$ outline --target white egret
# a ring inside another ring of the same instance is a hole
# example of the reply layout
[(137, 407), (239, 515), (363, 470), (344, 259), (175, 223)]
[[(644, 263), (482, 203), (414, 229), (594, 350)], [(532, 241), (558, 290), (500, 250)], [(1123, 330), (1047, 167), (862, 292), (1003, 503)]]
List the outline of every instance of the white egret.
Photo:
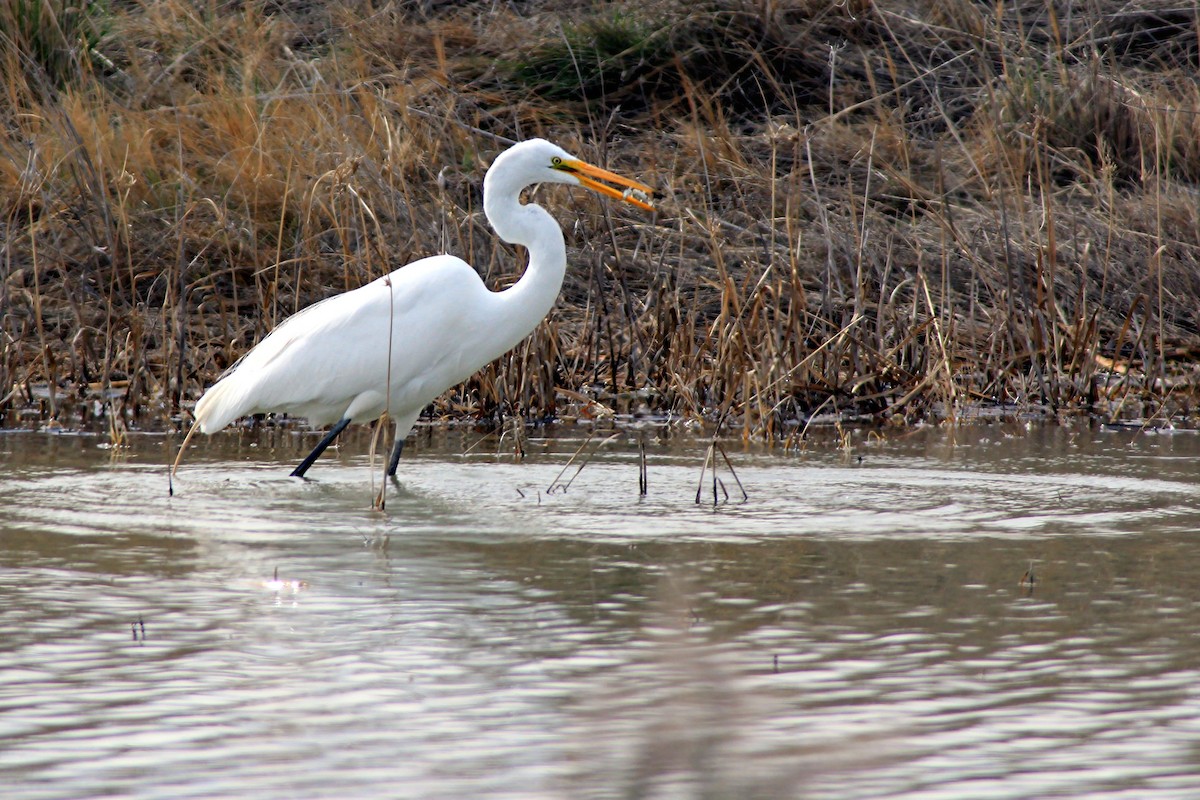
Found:
[(652, 188), (579, 160), (551, 142), (537, 139), (520, 142), (498, 156), (484, 177), (484, 213), (500, 238), (528, 250), (528, 266), (520, 279), (508, 289), (492, 293), (470, 265), (451, 254), (423, 258), (359, 288), (316, 303), (286, 319), (209, 388), (195, 405), (195, 420), (176, 457), (173, 473), (194, 431), (213, 434), (240, 417), (262, 413), (286, 413), (303, 417), (314, 427), (334, 426), (291, 474), (300, 478), (348, 424), (372, 422), (386, 413), (395, 424), (396, 441), (388, 465), (388, 475), (394, 475), (404, 440), (422, 410), (440, 394), (520, 343), (550, 311), (560, 291), (566, 268), (566, 247), (559, 224), (541, 205), (520, 203), (521, 190), (536, 183), (559, 183), (581, 186), (649, 210)]

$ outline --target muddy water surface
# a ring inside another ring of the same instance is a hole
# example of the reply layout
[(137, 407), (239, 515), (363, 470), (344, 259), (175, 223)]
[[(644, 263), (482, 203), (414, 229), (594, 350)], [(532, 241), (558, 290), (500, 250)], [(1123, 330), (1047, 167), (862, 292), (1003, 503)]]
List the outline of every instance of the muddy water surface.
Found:
[(383, 514), (370, 509), (371, 475), (359, 442), (317, 465), (306, 483), (285, 477), (310, 440), (273, 442), (217, 436), (192, 452), (169, 498), (162, 438), (136, 438), (125, 452), (106, 449), (103, 437), (0, 433), (0, 771), (8, 798), (382, 798), (1180, 798), (1200, 796), (1200, 435), (992, 425), (857, 439), (850, 450), (818, 445), (799, 455), (734, 448), (729, 452), (750, 499), (742, 503), (731, 474), (721, 471), (731, 502), (694, 504), (704, 444), (650, 440), (647, 497), (637, 497), (637, 449), (626, 436), (596, 454), (565, 492), (550, 487), (582, 439), (533, 439), (524, 463), (495, 455), (497, 442), (445, 435), (414, 442)]

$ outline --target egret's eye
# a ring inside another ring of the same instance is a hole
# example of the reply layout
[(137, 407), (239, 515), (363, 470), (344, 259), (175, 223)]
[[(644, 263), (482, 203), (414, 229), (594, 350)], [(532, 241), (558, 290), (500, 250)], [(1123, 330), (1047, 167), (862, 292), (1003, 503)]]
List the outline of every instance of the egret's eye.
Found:
[(554, 156), (556, 157), (552, 157), (552, 166), (557, 167), (562, 166), (562, 161), (561, 157)]

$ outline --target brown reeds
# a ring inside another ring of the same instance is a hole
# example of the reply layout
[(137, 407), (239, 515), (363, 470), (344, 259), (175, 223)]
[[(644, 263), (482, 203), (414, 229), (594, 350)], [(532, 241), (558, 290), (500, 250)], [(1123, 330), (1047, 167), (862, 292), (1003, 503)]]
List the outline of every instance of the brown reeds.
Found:
[(468, 259), (494, 289), (514, 281), (522, 256), (495, 240), (480, 212), (481, 175), (503, 140), (544, 134), (583, 156), (656, 184), (662, 195), (656, 219), (563, 189), (536, 193), (564, 223), (572, 266), (558, 308), (524, 345), (433, 404), (428, 415), (490, 421), (588, 415), (593, 400), (624, 413), (724, 422), (724, 433), (788, 442), (813, 420), (959, 418), (981, 407), (1142, 420), (1193, 418), (1200, 336), (1200, 104), (1195, 9), (1130, 10), (1118, 3), (983, 4), (969, 0), (891, 4), (814, 0), (540, 4), (536, 13), (496, 4), (134, 2), (9, 4), (9, 15), (47, 7), (54, 18), (0, 19), (0, 226), (0, 414), (8, 425), (100, 423), (118, 436), (125, 426), (178, 426), (198, 394), (285, 315), (419, 257), (446, 250)]

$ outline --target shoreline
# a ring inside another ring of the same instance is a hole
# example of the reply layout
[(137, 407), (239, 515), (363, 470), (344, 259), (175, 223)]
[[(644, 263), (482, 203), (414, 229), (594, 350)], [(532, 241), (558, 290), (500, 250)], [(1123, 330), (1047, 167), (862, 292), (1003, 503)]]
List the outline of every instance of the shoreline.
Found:
[(9, 98), (0, 176), (0, 419), (58, 419), (60, 398), (110, 420), (114, 438), (129, 426), (179, 426), (203, 389), (285, 315), (423, 256), (445, 251), (467, 258), (493, 290), (509, 285), (523, 268), (522, 254), (497, 242), (478, 208), (483, 172), (504, 139), (540, 135), (655, 186), (661, 195), (655, 217), (556, 189), (537, 192), (566, 232), (570, 266), (556, 309), (522, 345), (434, 403), (430, 416), (479, 419), (563, 417), (581, 402), (640, 396), (650, 412), (723, 424), (745, 437), (778, 442), (815, 415), (848, 415), (886, 425), (953, 419), (974, 406), (1037, 407), (1123, 424), (1144, 420), (1196, 426), (1200, 399), (1200, 96), (1194, 10), (1126, 10), (1115, 2), (1064, 15), (1059, 8), (985, 10), (970, 2), (920, 4), (907, 17), (871, 3), (755, 3), (545, 4), (519, 12), (481, 3), (375, 13), (368, 4), (282, 4), (274, 14), (170, 0), (152, 7), (94, 8), (50, 51), (35, 27), (1, 48)]

